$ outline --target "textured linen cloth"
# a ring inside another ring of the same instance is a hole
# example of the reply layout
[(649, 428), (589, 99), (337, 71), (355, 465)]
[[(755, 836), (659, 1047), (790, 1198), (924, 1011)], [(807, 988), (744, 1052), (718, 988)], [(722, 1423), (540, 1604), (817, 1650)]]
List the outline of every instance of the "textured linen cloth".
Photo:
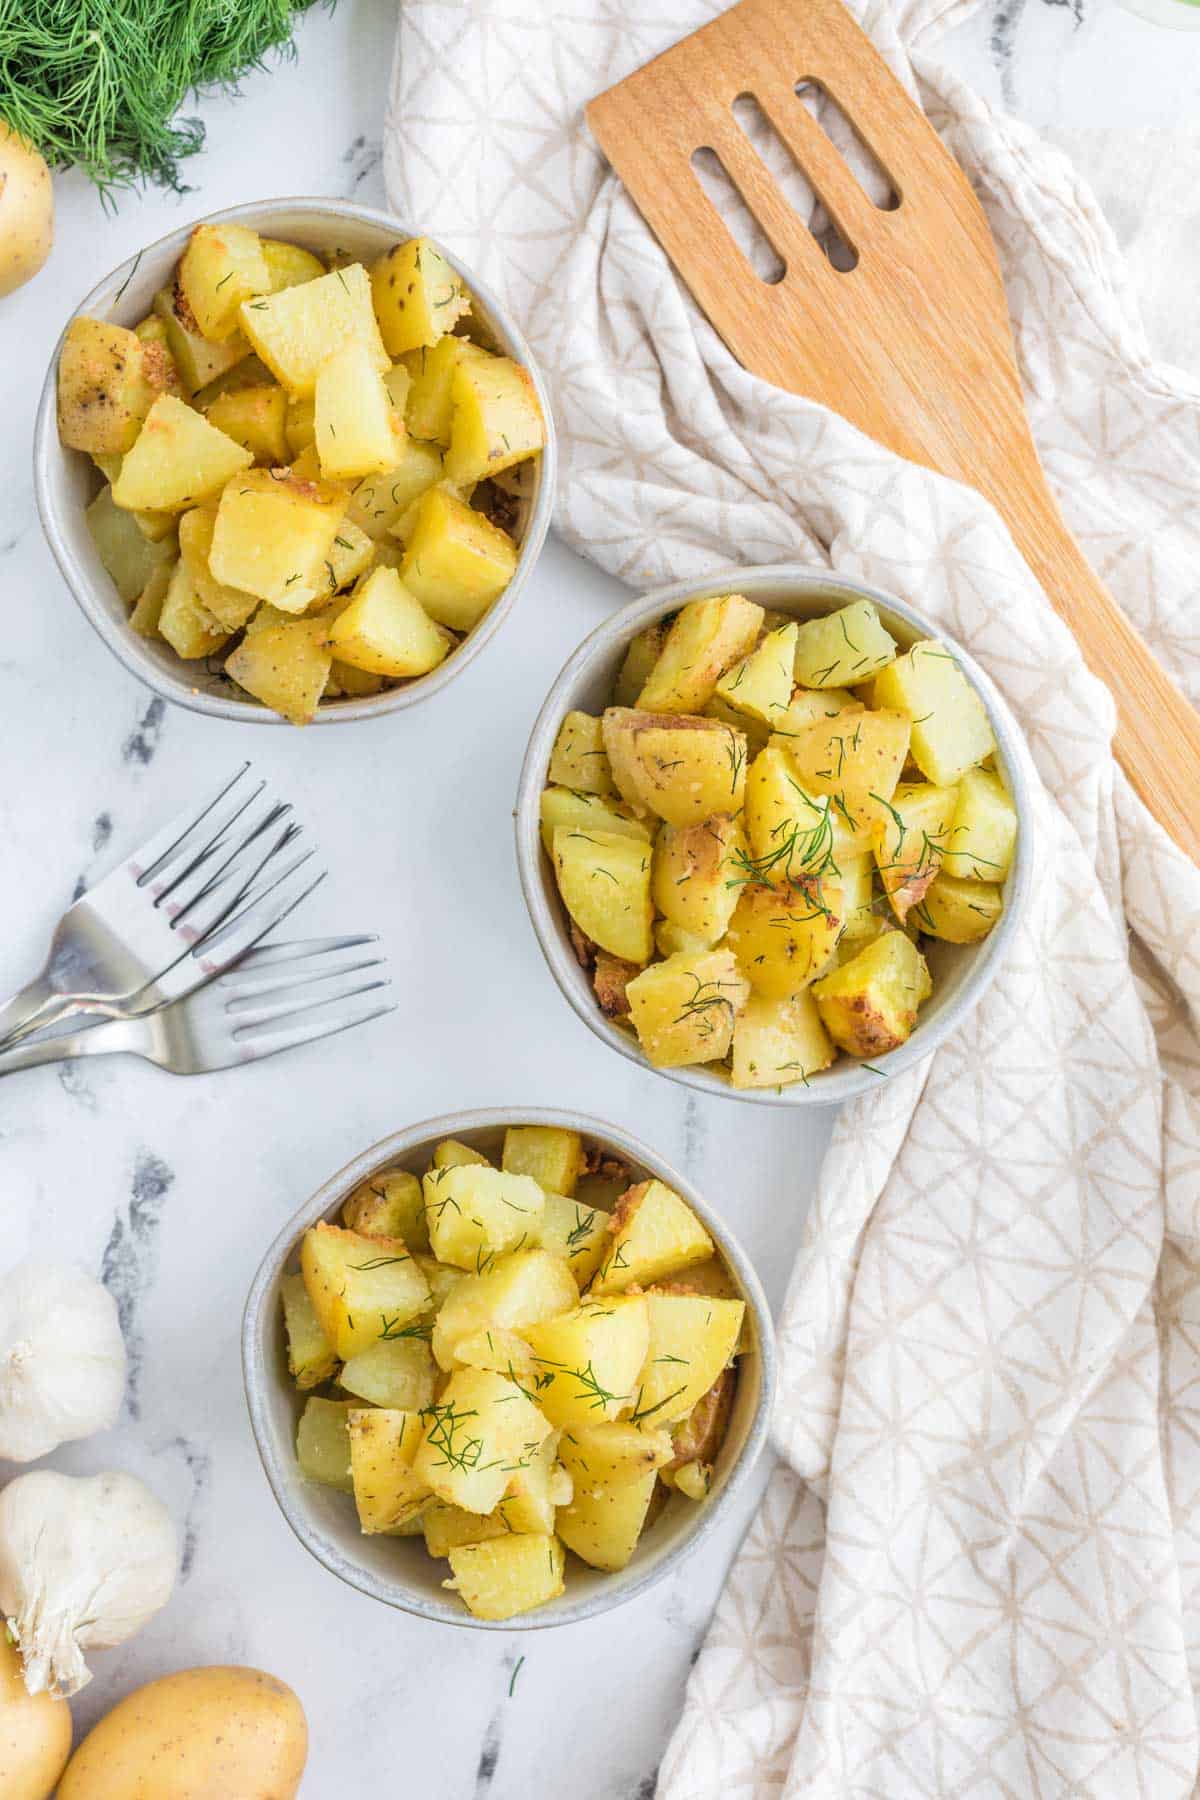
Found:
[[(722, 1595), (659, 1779), (664, 1800), (711, 1796), (1094, 1796), (1170, 1800), (1194, 1792), (1200, 1648), (1200, 879), (1136, 802), (1110, 757), (1112, 708), (989, 507), (970, 491), (892, 457), (830, 413), (746, 376), (705, 323), (585, 130), (583, 101), (721, 9), (716, 1), (403, 0), (384, 158), (392, 204), (477, 265), (523, 321), (550, 381), (564, 451), (557, 523), (573, 546), (639, 587), (797, 557), (907, 596), (981, 660), (1024, 727), (1033, 763), (1036, 878), (1028, 915), (1005, 967), (977, 1012), (934, 1057), (841, 1113), (782, 1316), (776, 1473)], [(1093, 563), (1194, 701), (1200, 688), (1200, 383), (1152, 362), (1114, 237), (1064, 157), (988, 107), (937, 64), (937, 39), (963, 8), (917, 0), (868, 9), (863, 20), (970, 175), (999, 244), (1033, 425), (1054, 486)]]

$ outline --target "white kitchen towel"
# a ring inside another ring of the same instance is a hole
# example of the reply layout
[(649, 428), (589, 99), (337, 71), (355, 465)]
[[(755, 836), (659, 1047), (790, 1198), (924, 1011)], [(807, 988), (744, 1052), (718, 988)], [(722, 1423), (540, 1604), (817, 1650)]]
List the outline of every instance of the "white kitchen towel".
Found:
[[(564, 448), (557, 524), (578, 549), (638, 586), (798, 556), (907, 596), (982, 661), (1023, 725), (1035, 766), (1036, 881), (1028, 917), (1000, 978), (968, 1024), (931, 1060), (841, 1113), (780, 1323), (781, 1388), (774, 1435), (782, 1460), (721, 1598), (659, 1779), (662, 1800), (707, 1796), (1056, 1797), (1175, 1800), (1195, 1787), (1200, 1646), (1200, 874), (1164, 840), (1110, 760), (1112, 708), (989, 507), (971, 492), (890, 456), (830, 413), (746, 376), (703, 320), (586, 132), (584, 100), (720, 10), (718, 1), (403, 0), (384, 155), (391, 201), (481, 269), (523, 321), (548, 376)], [(1063, 155), (985, 105), (937, 64), (936, 39), (966, 9), (955, 0), (868, 6), (863, 20), (970, 174), (999, 243), (1033, 427), (1057, 492), (1092, 561), (1194, 700), (1200, 684), (1200, 383), (1152, 362), (1113, 236)]]

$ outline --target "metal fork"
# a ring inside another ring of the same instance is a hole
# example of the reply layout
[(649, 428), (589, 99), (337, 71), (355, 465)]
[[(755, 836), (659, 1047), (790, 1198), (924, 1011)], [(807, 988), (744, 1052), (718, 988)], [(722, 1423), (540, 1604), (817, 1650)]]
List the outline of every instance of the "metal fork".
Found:
[(0, 1008), (0, 1049), (57, 1020), (85, 1012), (117, 1017), (139, 1016), (181, 998), (228, 967), (278, 924), (323, 878), (323, 872), (303, 888), (296, 876), (315, 852), (285, 858), (301, 831), (290, 819), (291, 806), (271, 799), (265, 782), (246, 783), (247, 764), (204, 806), (181, 814), (68, 909), (56, 927), (43, 972)]
[(37, 1038), (0, 1051), (0, 1076), (59, 1060), (120, 1053), (138, 1055), (175, 1074), (199, 1074), (256, 1061), (286, 1049), (354, 1027), (395, 1009), (378, 998), (390, 981), (367, 973), (384, 967), (385, 956), (362, 954), (379, 940), (371, 934), (282, 944), (249, 951), (232, 970), (208, 982), (185, 1000), (140, 1017), (115, 1019), (72, 1033)]

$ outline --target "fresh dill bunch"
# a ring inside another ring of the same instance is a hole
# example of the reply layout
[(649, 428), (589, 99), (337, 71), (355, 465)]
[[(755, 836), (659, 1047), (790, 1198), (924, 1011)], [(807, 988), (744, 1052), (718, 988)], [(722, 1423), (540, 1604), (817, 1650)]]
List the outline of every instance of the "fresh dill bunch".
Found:
[(232, 89), (246, 72), (262, 66), (268, 51), (294, 55), (291, 39), (295, 17), (313, 4), (313, 0), (0, 0), (0, 118), (33, 143), (52, 167), (81, 166), (110, 204), (114, 190), (148, 179), (180, 192), (179, 163), (201, 149), (205, 130), (198, 119), (176, 117), (189, 94), (213, 87)]

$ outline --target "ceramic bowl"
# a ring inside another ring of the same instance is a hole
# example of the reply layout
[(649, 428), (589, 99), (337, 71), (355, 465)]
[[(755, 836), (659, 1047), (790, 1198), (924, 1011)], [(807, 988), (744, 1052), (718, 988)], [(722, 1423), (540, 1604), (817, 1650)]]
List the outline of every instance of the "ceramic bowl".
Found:
[[(255, 1440), (270, 1486), (287, 1523), (307, 1550), (339, 1579), (384, 1603), (433, 1621), (508, 1632), (587, 1620), (647, 1590), (707, 1539), (724, 1516), (764, 1445), (774, 1384), (774, 1338), (767, 1303), (750, 1263), (727, 1227), (689, 1182), (640, 1141), (596, 1119), (573, 1113), (539, 1110), (458, 1113), (423, 1122), (377, 1143), (336, 1174), (294, 1215), (269, 1248), (254, 1279), (244, 1313), (242, 1343), (245, 1390)], [(565, 1594), (535, 1611), (499, 1622), (476, 1620), (443, 1586), (449, 1566), (428, 1556), (422, 1539), (362, 1535), (351, 1496), (303, 1479), (295, 1458), (296, 1427), (304, 1403), (288, 1374), (280, 1297), (282, 1276), (297, 1267), (301, 1234), (320, 1219), (333, 1219), (350, 1193), (370, 1175), (388, 1169), (426, 1170), (437, 1142), (455, 1137), (499, 1162), (505, 1127), (514, 1124), (552, 1125), (580, 1131), (586, 1143), (629, 1164), (635, 1181), (656, 1176), (676, 1190), (702, 1219), (746, 1304), (752, 1348), (739, 1360), (739, 1381), (728, 1431), (716, 1461), (711, 1493), (701, 1504), (673, 1494), (643, 1535), (631, 1563), (621, 1573), (601, 1574), (568, 1554)]]
[[(87, 619), (127, 669), (165, 699), (211, 717), (276, 725), (287, 721), (239, 690), (203, 661), (183, 662), (166, 644), (144, 639), (130, 629), (125, 608), (94, 547), (83, 513), (101, 483), (87, 455), (61, 447), (56, 424), (56, 380), (61, 338), (48, 369), (37, 416), (34, 457), (35, 495), (44, 532), (63, 577)], [(95, 316), (131, 327), (151, 310), (154, 294), (167, 282), (197, 223), (238, 223), (317, 252), (339, 248), (359, 259), (372, 260), (397, 241), (417, 234), (390, 215), (337, 201), (301, 198), (258, 202), (216, 212), (168, 234), (113, 271), (86, 296), (72, 316)], [(502, 351), (524, 365), (532, 375), (546, 420), (547, 440), (514, 533), (521, 553), (511, 582), (479, 624), (437, 670), (371, 697), (323, 702), (316, 714), (315, 725), (381, 717), (437, 695), (485, 649), (511, 610), (540, 553), (551, 518), (556, 468), (555, 436), (547, 391), (528, 344), (503, 306), (471, 269), (439, 244), (440, 252), (460, 271), (477, 302), (475, 312)]]
[(574, 709), (597, 713), (607, 705), (630, 640), (644, 627), (695, 599), (738, 591), (765, 606), (804, 621), (863, 597), (874, 602), (887, 629), (903, 648), (922, 638), (937, 637), (946, 642), (984, 702), (997, 743), (999, 765), (1012, 795), (1021, 826), (1013, 865), (1005, 885), (1005, 912), (990, 934), (977, 947), (931, 943), (926, 956), (936, 985), (908, 1042), (867, 1067), (846, 1056), (804, 1082), (777, 1089), (734, 1090), (722, 1076), (703, 1066), (653, 1071), (690, 1088), (765, 1105), (792, 1107), (841, 1102), (877, 1087), (880, 1079), (899, 1072), (932, 1053), (975, 1007), (1006, 956), (1027, 897), (1031, 859), (1026, 751), (1014, 720), (990, 679), (956, 643), (907, 603), (854, 580), (789, 564), (726, 571), (703, 583), (682, 583), (636, 599), (605, 621), (582, 643), (556, 677), (533, 729), (520, 778), (515, 818), (517, 858), (526, 905), (542, 951), (563, 994), (586, 1025), (618, 1053), (650, 1069), (634, 1037), (606, 1018), (598, 1007), (589, 979), (575, 956), (551, 864), (540, 841), (539, 806), (553, 747), (564, 715)]

